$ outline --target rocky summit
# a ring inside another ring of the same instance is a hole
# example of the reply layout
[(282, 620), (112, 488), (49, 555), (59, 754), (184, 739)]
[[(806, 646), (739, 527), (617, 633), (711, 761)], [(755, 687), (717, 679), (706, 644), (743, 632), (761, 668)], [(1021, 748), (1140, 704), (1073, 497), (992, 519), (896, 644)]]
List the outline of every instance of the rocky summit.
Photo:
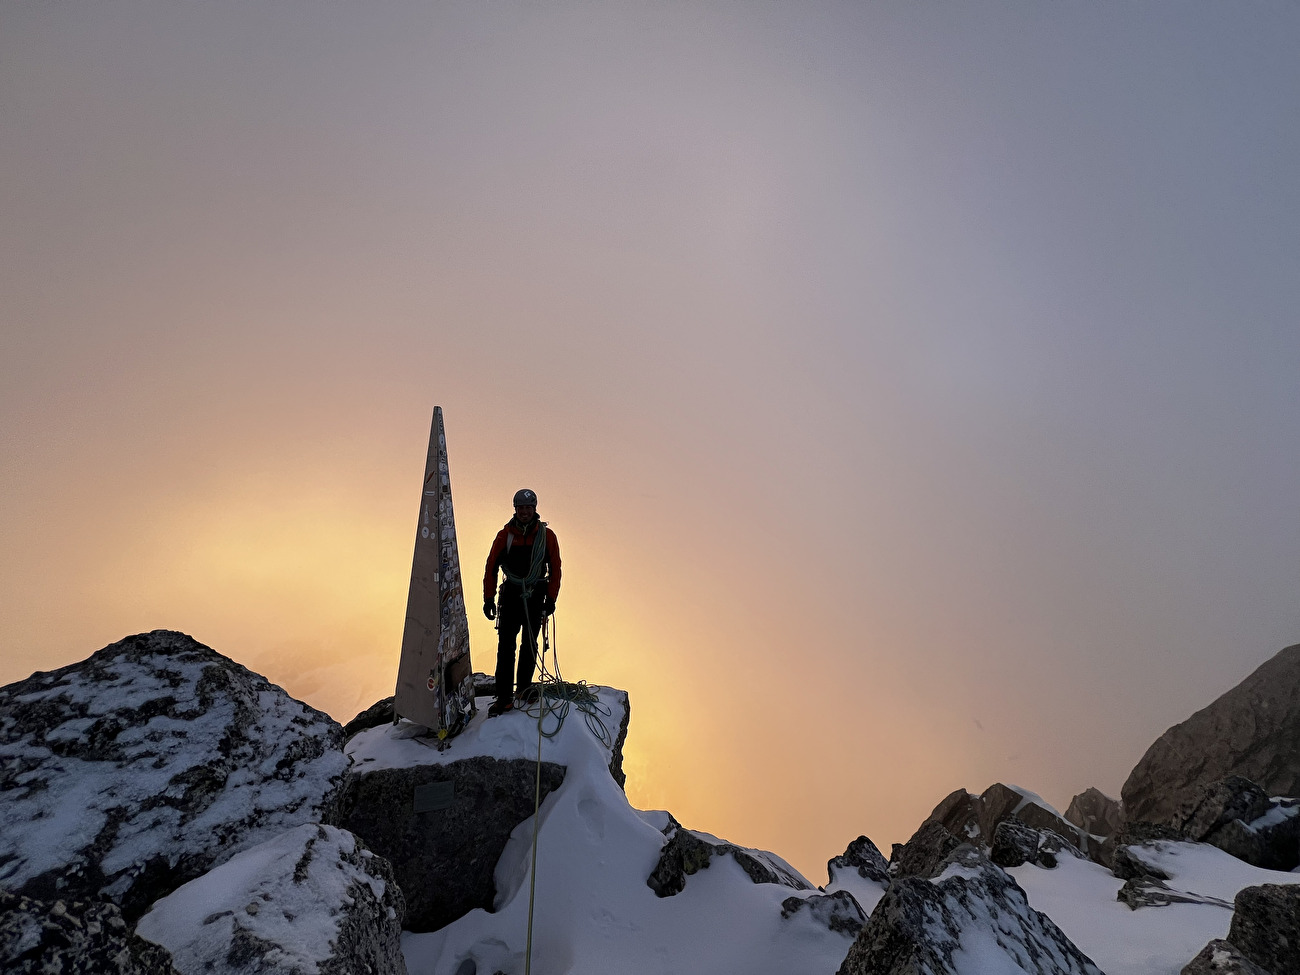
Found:
[(1123, 819), (1173, 825), (1183, 805), (1196, 799), (1198, 791), (1231, 775), (1246, 777), (1272, 796), (1300, 796), (1300, 644), (1284, 649), (1212, 703), (1166, 731), (1151, 745), (1125, 781), (1122, 791)]
[(12, 892), (42, 899), (109, 900), (132, 922), (154, 901), (238, 852), (293, 826), (319, 820), (333, 800), (347, 766), (340, 725), (261, 677), (182, 633), (160, 630), (125, 638), (74, 664), (0, 688), (0, 790), (4, 796), (0, 849), (0, 884)]
[[(489, 719), (479, 711), (460, 734), (442, 742), (380, 702), (343, 728), (250, 671), (182, 634), (158, 631), (124, 639), (71, 666), (0, 688), (0, 972), (119, 975), (480, 975), (713, 972), (895, 975), (1293, 975), (1299, 970), (1300, 799), (1276, 794), (1235, 767), (1180, 794), (1163, 823), (1120, 818), (1121, 807), (1095, 789), (1077, 795), (1065, 817), (1029, 790), (997, 783), (978, 795), (954, 790), (887, 860), (865, 834), (828, 862), (826, 887), (816, 887), (780, 856), (685, 826), (665, 810), (634, 809), (625, 793), (622, 760), (631, 707), (626, 692), (580, 684), (542, 686), (543, 705)], [(1266, 737), (1295, 718), (1272, 713), (1257, 726)], [(1278, 742), (1233, 755), (1282, 754)]]

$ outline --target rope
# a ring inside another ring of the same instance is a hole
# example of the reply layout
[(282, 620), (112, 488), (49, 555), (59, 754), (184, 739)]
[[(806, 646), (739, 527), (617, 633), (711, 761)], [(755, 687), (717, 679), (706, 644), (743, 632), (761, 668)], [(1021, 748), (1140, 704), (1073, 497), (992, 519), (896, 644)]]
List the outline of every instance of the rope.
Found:
[[(535, 790), (534, 820), (525, 969), (525, 975), (530, 975), (534, 918), (538, 836), (540, 824), (540, 785), (542, 761), (542, 740), (558, 735), (572, 707), (576, 706), (583, 715), (588, 728), (605, 747), (612, 747), (613, 737), (603, 719), (612, 715), (611, 710), (600, 702), (598, 696), (599, 687), (582, 681), (571, 683), (562, 679), (558, 662), (558, 640), (552, 641), (551, 633), (558, 634), (554, 612), (542, 620), (543, 652), (538, 656), (529, 620), (526, 598), (524, 602), (525, 631), (533, 641), (538, 673), (537, 687), (539, 692), (536, 701), (526, 704), (522, 709), (536, 720), (538, 733)], [(554, 675), (547, 669), (545, 661), (548, 649), (553, 659)], [(555, 723), (549, 731), (544, 727), (548, 719)]]

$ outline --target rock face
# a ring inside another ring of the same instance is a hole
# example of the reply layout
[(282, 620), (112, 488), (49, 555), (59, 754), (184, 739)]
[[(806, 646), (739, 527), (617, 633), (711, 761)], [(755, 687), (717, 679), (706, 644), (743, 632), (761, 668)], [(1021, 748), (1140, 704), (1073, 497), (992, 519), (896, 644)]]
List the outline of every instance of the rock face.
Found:
[(991, 845), (998, 824), (1010, 819), (1034, 829), (1049, 829), (1080, 849), (1086, 848), (1086, 838), (1077, 827), (1038, 802), (1035, 795), (996, 782), (978, 796), (972, 796), (963, 789), (953, 792), (936, 807), (925, 822), (938, 822), (961, 842), (988, 849)]
[(134, 934), (115, 905), (104, 902), (46, 902), (12, 894), (0, 889), (0, 969), (8, 975), (45, 975), (50, 972), (65, 975), (177, 975), (167, 950)]
[(1209, 942), (1203, 950), (1181, 970), (1181, 975), (1273, 975), (1252, 962), (1238, 951), (1233, 945), (1224, 940), (1217, 939)]
[(280, 688), (184, 634), (161, 630), (126, 638), (78, 663), (0, 688), (0, 886), (41, 899), (112, 900), (131, 923), (155, 900), (239, 852), (291, 827), (320, 819), (329, 807), (349, 761), (341, 752), (342, 730), (331, 718), (291, 698)]
[(388, 862), (370, 852), (351, 834), (330, 826), (303, 825), (241, 853), (161, 900), (139, 921), (138, 934), (168, 948), (181, 971), (249, 975), (270, 970), (287, 975), (345, 975), (364, 972), (374, 975), (406, 975), (400, 942), (404, 903)]
[(1130, 774), (1121, 791), (1125, 821), (1141, 820), (1172, 825), (1177, 811), (1201, 789), (1234, 774), (1258, 783), (1268, 795), (1300, 796), (1300, 644), (1285, 649), (1259, 667), (1242, 682), (1180, 724), (1171, 727), (1154, 742)]
[(659, 860), (647, 880), (647, 884), (660, 897), (674, 896), (685, 888), (686, 877), (709, 867), (712, 857), (730, 855), (754, 883), (780, 884), (796, 890), (811, 890), (812, 886), (799, 873), (778, 857), (765, 851), (745, 848), (706, 837), (684, 828), (671, 815), (664, 832), (668, 839), (661, 851)]
[(1065, 813), (1065, 819), (1085, 832), (1095, 836), (1108, 837), (1118, 831), (1122, 823), (1122, 811), (1119, 803), (1095, 788), (1090, 788), (1073, 797)]
[(1273, 975), (1300, 972), (1300, 887), (1267, 884), (1240, 890), (1235, 898), (1234, 911), (1227, 940), (1252, 962)]
[(1049, 869), (1057, 867), (1059, 855), (1063, 853), (1081, 858), (1082, 854), (1066, 840), (1050, 829), (1033, 829), (1015, 820), (1005, 820), (996, 827), (989, 856), (993, 863), (1004, 868), (1010, 868), (1029, 863)]
[(1289, 871), (1300, 865), (1300, 800), (1285, 798), (1270, 798), (1260, 786), (1241, 776), (1231, 776), (1197, 789), (1172, 816), (1173, 827), (1188, 839), (1213, 845), (1236, 857), (1252, 864), (1270, 869)]
[(866, 835), (861, 835), (849, 844), (844, 853), (828, 861), (828, 880), (832, 885), (841, 879), (841, 875), (852, 871), (863, 879), (888, 885), (889, 879), (889, 863), (871, 840)]
[(930, 878), (936, 876), (944, 867), (953, 851), (964, 844), (939, 822), (927, 820), (905, 844), (894, 844), (889, 867), (891, 876)]
[(974, 972), (1020, 970), (1065, 975), (1101, 975), (1100, 970), (1071, 942), (1049, 918), (1031, 908), (1023, 891), (1014, 880), (968, 845), (959, 848), (934, 881), (912, 876), (895, 880), (858, 935), (838, 971), (838, 975), (963, 975)]
[[(535, 762), (523, 759), (507, 760), (477, 757), (439, 765), (425, 765), (348, 774), (330, 822), (359, 836), (368, 848), (391, 862), (398, 884), (406, 896), (406, 929), (416, 932), (434, 931), (476, 908), (492, 910), (495, 893), (494, 870), (514, 828), (533, 815)], [(543, 762), (540, 793), (543, 799), (563, 782), (565, 767)]]

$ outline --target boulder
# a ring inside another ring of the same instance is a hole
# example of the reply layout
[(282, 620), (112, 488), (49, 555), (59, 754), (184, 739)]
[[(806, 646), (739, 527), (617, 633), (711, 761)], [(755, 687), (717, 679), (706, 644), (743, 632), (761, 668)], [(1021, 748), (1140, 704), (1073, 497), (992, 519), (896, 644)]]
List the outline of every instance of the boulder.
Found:
[(978, 796), (972, 796), (963, 789), (956, 790), (939, 803), (925, 821), (939, 823), (960, 842), (968, 843), (987, 850), (991, 848), (996, 830), (1000, 823), (1012, 819), (1034, 829), (1049, 830), (1064, 838), (1075, 848), (1086, 848), (1088, 838), (1074, 825), (1044, 806), (1035, 794), (996, 782)]
[(1239, 775), (1259, 784), (1268, 795), (1300, 796), (1300, 644), (1285, 649), (1259, 667), (1242, 682), (1181, 723), (1170, 728), (1153, 743), (1130, 774), (1121, 791), (1125, 821), (1141, 820), (1172, 825), (1179, 810), (1203, 788), (1230, 775)]
[(128, 923), (134, 922), (149, 904), (240, 851), (296, 825), (319, 820), (328, 812), (349, 761), (341, 752), (342, 728), (326, 715), (295, 700), (277, 686), (184, 634), (160, 630), (123, 639), (74, 664), (0, 688), (0, 886), (40, 899), (104, 899), (119, 904)]
[(1117, 832), (1122, 822), (1122, 810), (1118, 801), (1107, 796), (1098, 789), (1092, 787), (1073, 797), (1065, 813), (1065, 819), (1088, 834), (1105, 838)]
[(1217, 831), (1235, 820), (1250, 822), (1262, 817), (1269, 809), (1271, 804), (1268, 794), (1252, 781), (1241, 776), (1232, 775), (1223, 779), (1197, 788), (1170, 817), (1170, 825), (1191, 840), (1205, 842)]
[(1132, 910), (1147, 907), (1162, 907), (1177, 903), (1209, 905), (1224, 908), (1232, 907), (1226, 901), (1210, 896), (1173, 889), (1163, 880), (1151, 875), (1133, 877), (1127, 880), (1117, 893), (1116, 899), (1125, 904)]
[(380, 725), (393, 723), (394, 717), (394, 695), (382, 699), (359, 713), (343, 727), (343, 736), (345, 742), (361, 732)]
[(1274, 975), (1258, 966), (1243, 955), (1228, 941), (1216, 939), (1209, 942), (1195, 958), (1181, 969), (1181, 975)]
[(853, 872), (863, 879), (888, 885), (889, 879), (889, 863), (868, 836), (862, 835), (849, 844), (844, 853), (828, 861), (828, 883), (833, 884), (840, 880), (839, 874)]
[(1300, 864), (1300, 801), (1282, 797), (1270, 798), (1260, 786), (1241, 776), (1230, 776), (1197, 790), (1174, 815), (1174, 825), (1189, 839), (1213, 845), (1242, 860), (1267, 869), (1290, 871)]
[[(895, 880), (855, 939), (837, 975), (957, 975), (973, 971), (1013, 971), (1050, 972), (1054, 975), (1103, 975), (1048, 917), (1030, 907), (1024, 892), (1013, 879), (970, 846), (962, 844), (933, 881), (913, 876)], [(967, 965), (959, 967), (964, 956)]]
[(404, 903), (389, 863), (366, 849), (352, 833), (318, 824), (300, 826), (239, 854), (154, 904), (137, 925), (138, 934), (169, 949), (181, 971), (249, 975), (270, 970), (287, 975), (407, 975), (400, 943)]
[(892, 849), (889, 869), (891, 877), (910, 877), (929, 878), (935, 876), (943, 868), (952, 852), (964, 844), (939, 822), (926, 821), (905, 844), (895, 844)]
[(683, 828), (670, 814), (663, 832), (667, 838), (655, 867), (647, 879), (647, 884), (660, 898), (676, 895), (684, 889), (687, 877), (708, 868), (713, 856), (731, 856), (755, 884), (778, 884), (797, 890), (813, 890), (812, 885), (781, 858), (765, 851), (741, 847)]
[[(536, 763), (530, 760), (475, 757), (447, 763), (348, 773), (330, 822), (359, 836), (368, 848), (389, 861), (406, 900), (406, 929), (416, 932), (433, 931), (477, 908), (492, 911), (495, 895), (494, 870), (514, 828), (533, 816)], [(544, 761), (541, 776), (541, 799), (562, 785), (565, 767)]]
[(1273, 975), (1289, 975), (1300, 971), (1300, 886), (1267, 884), (1243, 889), (1236, 895), (1233, 914), (1227, 940), (1252, 962)]
[(806, 897), (790, 896), (782, 902), (781, 917), (787, 919), (804, 912), (808, 913), (813, 920), (834, 932), (856, 937), (866, 921), (866, 914), (851, 893), (842, 890), (827, 894), (812, 894)]
[(992, 862), (1003, 868), (1011, 868), (1027, 863), (1050, 869), (1058, 865), (1058, 854), (1066, 853), (1077, 858), (1083, 858), (1083, 854), (1065, 839), (1050, 829), (1033, 829), (1013, 819), (1009, 819), (997, 824), (989, 856)]
[(117, 906), (107, 902), (48, 902), (13, 894), (0, 888), (0, 969), (8, 975), (46, 975), (51, 972), (66, 975), (178, 975), (168, 951), (134, 934)]

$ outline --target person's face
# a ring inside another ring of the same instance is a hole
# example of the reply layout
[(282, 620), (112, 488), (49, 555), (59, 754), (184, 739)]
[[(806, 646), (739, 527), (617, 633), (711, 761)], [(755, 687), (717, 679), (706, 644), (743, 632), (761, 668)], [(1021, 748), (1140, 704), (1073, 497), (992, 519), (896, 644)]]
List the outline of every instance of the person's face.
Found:
[(516, 519), (522, 523), (531, 520), (535, 514), (535, 505), (519, 505), (515, 507)]

